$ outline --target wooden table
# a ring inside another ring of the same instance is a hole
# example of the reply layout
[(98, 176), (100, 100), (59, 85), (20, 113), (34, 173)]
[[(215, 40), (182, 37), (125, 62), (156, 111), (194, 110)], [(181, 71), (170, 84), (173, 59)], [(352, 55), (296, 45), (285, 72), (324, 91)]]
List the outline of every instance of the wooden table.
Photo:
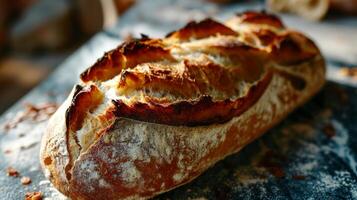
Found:
[[(160, 196), (157, 199), (310, 199), (357, 199), (357, 116), (357, 82), (338, 74), (339, 66), (357, 64), (357, 19), (352, 17), (344, 20), (331, 19), (320, 24), (309, 22), (290, 16), (282, 16), (287, 25), (304, 31), (317, 41), (328, 60), (328, 82), (322, 91), (308, 103), (292, 114), (279, 125), (257, 141), (245, 148), (239, 154), (231, 156), (220, 162), (191, 183)], [(114, 28), (99, 33), (69, 58), (45, 81), (7, 111), (0, 119), (1, 127), (16, 119), (23, 112), (25, 102), (37, 106), (47, 102), (61, 103), (78, 80), (79, 73), (89, 66), (106, 51), (116, 47), (127, 34), (137, 35), (144, 33), (152, 37), (159, 37), (193, 19), (201, 19), (207, 16), (212, 16), (220, 20), (226, 19), (234, 13), (247, 9), (263, 9), (260, 3), (243, 3), (220, 7), (210, 4), (202, 4), (198, 1), (172, 1), (141, 1), (124, 16)], [(34, 120), (27, 117), (15, 127), (8, 130), (0, 130), (0, 199), (22, 199), (27, 191), (41, 191), (46, 199), (66, 199), (55, 190), (41, 172), (39, 158), (40, 139), (47, 122), (46, 117)], [(6, 169), (11, 166), (20, 172), (19, 178), (6, 176)], [(31, 177), (32, 183), (26, 186), (22, 185), (19, 179), (23, 176)]]

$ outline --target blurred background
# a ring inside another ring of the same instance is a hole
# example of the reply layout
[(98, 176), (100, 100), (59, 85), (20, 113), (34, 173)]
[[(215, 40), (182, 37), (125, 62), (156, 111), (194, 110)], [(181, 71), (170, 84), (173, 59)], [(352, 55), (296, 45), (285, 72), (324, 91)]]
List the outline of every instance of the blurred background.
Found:
[(94, 34), (102, 29), (114, 25), (119, 18), (128, 8), (134, 4), (134, 0), (0, 0), (0, 114), (25, 94), (42, 80), (47, 77), (49, 73), (74, 51), (84, 43)]
[[(121, 16), (130, 10), (140, 0), (0, 0), (0, 114), (25, 94), (44, 79), (67, 57), (82, 45), (96, 33), (102, 30), (116, 25), (121, 18)], [(303, 20), (310, 21), (323, 21), (334, 16), (344, 17), (345, 16), (352, 16), (357, 14), (357, 0), (268, 0), (266, 1), (260, 0), (270, 12), (287, 13), (288, 15), (297, 16)], [(205, 5), (207, 3), (219, 6), (227, 6), (244, 0), (194, 0)], [(127, 39), (132, 36), (129, 34), (121, 36)], [(247, 0), (243, 2), (253, 2), (252, 0)]]

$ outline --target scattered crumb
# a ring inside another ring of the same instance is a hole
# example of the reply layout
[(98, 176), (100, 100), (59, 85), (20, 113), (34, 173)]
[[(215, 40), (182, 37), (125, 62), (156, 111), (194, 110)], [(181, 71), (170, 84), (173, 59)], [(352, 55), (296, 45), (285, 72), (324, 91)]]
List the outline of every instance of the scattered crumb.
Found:
[(57, 110), (58, 106), (58, 104), (52, 103), (46, 103), (39, 105), (35, 105), (29, 103), (25, 104), (25, 110), (18, 113), (17, 113), (15, 117), (7, 122), (3, 128), (7, 131), (13, 128), (17, 127), (18, 124), (26, 120), (31, 120), (36, 122), (40, 122), (46, 120)]
[(8, 167), (7, 170), (7, 174), (8, 176), (17, 177), (19, 176), (19, 172), (15, 169), (12, 167)]
[(349, 77), (357, 80), (357, 66), (355, 67), (342, 67), (339, 71), (339, 73), (343, 76)]
[(25, 200), (42, 200), (42, 193), (40, 192), (27, 192), (25, 196)]
[(323, 128), (323, 131), (327, 138), (328, 137), (329, 139), (335, 136), (336, 134), (336, 132), (334, 126), (333, 127), (332, 123), (328, 122), (330, 123), (326, 124)]
[(21, 178), (21, 182), (23, 185), (27, 185), (31, 183), (31, 179), (28, 177), (25, 176)]

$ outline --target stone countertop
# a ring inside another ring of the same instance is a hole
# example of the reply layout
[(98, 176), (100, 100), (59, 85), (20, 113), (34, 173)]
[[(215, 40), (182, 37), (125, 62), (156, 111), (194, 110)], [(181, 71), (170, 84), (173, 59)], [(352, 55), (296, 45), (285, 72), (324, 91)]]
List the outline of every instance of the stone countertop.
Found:
[[(238, 154), (232, 155), (217, 164), (191, 183), (157, 197), (159, 199), (309, 199), (357, 199), (357, 126), (355, 125), (357, 113), (357, 81), (338, 74), (340, 65), (352, 66), (357, 64), (357, 22), (356, 18), (338, 19), (330, 19), (321, 23), (306, 22), (292, 16), (282, 16), (287, 25), (305, 32), (318, 42), (328, 61), (328, 82), (321, 92), (308, 103), (293, 113), (285, 120), (261, 138), (245, 148)], [(41, 107), (49, 103), (61, 104), (79, 78), (79, 73), (92, 64), (107, 51), (115, 47), (130, 34), (136, 36), (143, 32), (151, 37), (160, 37), (194, 19), (200, 19), (209, 16), (222, 21), (236, 12), (248, 9), (263, 9), (261, 3), (240, 3), (227, 6), (217, 6), (199, 1), (182, 1), (170, 0), (168, 1), (141, 1), (122, 17), (116, 26), (98, 34), (60, 65), (51, 76), (12, 107), (0, 117), (0, 199), (23, 199), (26, 192), (33, 191), (41, 191), (46, 199), (65, 199), (42, 174), (39, 162), (40, 139), (47, 122), (47, 114), (39, 116), (33, 113), (28, 117), (21, 117), (26, 110), (25, 104)], [(10, 166), (19, 171), (20, 177), (8, 177), (6, 171)], [(20, 180), (23, 175), (31, 178), (32, 183), (26, 186), (22, 185)], [(8, 130), (2, 129), (5, 125), (17, 120), (22, 122)], [(32, 106), (27, 106), (27, 111), (31, 113)]]

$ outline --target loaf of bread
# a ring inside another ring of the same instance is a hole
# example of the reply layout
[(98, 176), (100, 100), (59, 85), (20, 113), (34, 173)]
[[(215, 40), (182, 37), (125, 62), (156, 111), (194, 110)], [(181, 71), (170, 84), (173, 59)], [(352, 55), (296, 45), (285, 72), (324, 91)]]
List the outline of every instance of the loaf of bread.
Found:
[(75, 86), (71, 94), (50, 120), (42, 142), (41, 155), (41, 162), (45, 174), (59, 191), (73, 199), (146, 199), (173, 189), (191, 181), (217, 162), (238, 151), (261, 135), (284, 118), (293, 110), (306, 101), (320, 89), (324, 83), (325, 69), (324, 60), (315, 44), (302, 34), (285, 28), (283, 24), (277, 17), (264, 13), (248, 12), (237, 15), (223, 24), (210, 19), (199, 22), (191, 22), (181, 29), (171, 33), (162, 39), (151, 39), (147, 37), (124, 43), (108, 53), (80, 75), (81, 82)]

